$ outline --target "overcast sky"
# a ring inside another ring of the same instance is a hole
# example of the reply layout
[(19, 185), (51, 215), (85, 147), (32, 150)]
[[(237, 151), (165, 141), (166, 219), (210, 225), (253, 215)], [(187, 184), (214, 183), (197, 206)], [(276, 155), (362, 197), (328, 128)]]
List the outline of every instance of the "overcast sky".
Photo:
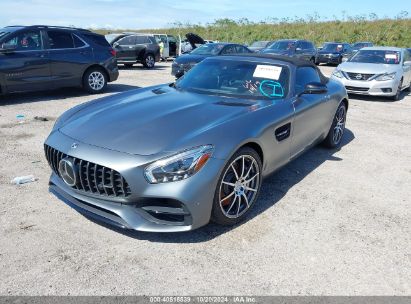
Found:
[(11, 25), (18, 25), (41, 24), (101, 28), (124, 28), (137, 29), (166, 27), (175, 21), (197, 23), (207, 23), (219, 18), (230, 18), (234, 19), (245, 18), (254, 21), (259, 21), (268, 18), (305, 17), (316, 12), (322, 17), (331, 18), (335, 15), (341, 18), (344, 10), (350, 16), (374, 13), (381, 17), (394, 17), (402, 11), (410, 11), (410, 2), (406, 0), (346, 0), (342, 1), (328, 0), (312, 0), (308, 1), (296, 0), (285, 0), (281, 1), (269, 0), (264, 1), (258, 0), (245, 1), (241, 0), (136, 0), (0, 0), (0, 26)]

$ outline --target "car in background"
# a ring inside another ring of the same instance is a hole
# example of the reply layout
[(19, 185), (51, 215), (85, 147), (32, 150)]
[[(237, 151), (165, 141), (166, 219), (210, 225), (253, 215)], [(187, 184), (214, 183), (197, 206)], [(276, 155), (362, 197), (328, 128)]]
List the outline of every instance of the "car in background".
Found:
[(258, 52), (266, 48), (272, 44), (274, 42), (272, 41), (255, 41), (249, 46), (248, 47), (251, 51), (256, 52)]
[(260, 51), (262, 53), (266, 53), (287, 56), (309, 61), (314, 62), (317, 52), (317, 50), (312, 42), (306, 40), (290, 39), (285, 39), (283, 40), (278, 40), (271, 44), (266, 48)]
[(109, 34), (105, 36), (116, 52), (116, 55), (118, 64), (123, 64), (127, 67), (131, 67), (137, 63), (143, 64), (143, 66), (150, 69), (154, 67), (156, 62), (160, 61), (160, 48), (154, 36), (150, 34), (130, 33), (123, 33), (119, 34)]
[(164, 60), (166, 60), (171, 57), (176, 57), (178, 54), (178, 42), (176, 37), (172, 35), (166, 34), (152, 34), (156, 40), (158, 44), (162, 42), (164, 46), (161, 56)]
[(235, 54), (247, 54), (253, 52), (243, 45), (230, 43), (210, 43), (208, 44), (204, 44), (187, 54), (183, 54), (175, 59), (172, 65), (172, 69), (171, 74), (178, 78), (182, 76), (185, 72), (189, 71), (192, 67), (206, 58), (215, 56)]
[(406, 49), (391, 47), (366, 47), (361, 49), (346, 62), (340, 64), (332, 74), (332, 78), (343, 83), (348, 93), (365, 95), (380, 96), (388, 96), (395, 100), (399, 100), (401, 96), (401, 91), (405, 89), (411, 90), (411, 55)]
[(322, 63), (329, 64), (333, 64), (338, 65), (343, 61), (343, 57), (348, 59), (352, 53), (352, 48), (350, 44), (346, 43), (334, 42), (328, 42), (323, 45), (322, 49), (317, 52), (315, 59), (315, 63), (318, 65)]
[(372, 47), (375, 45), (371, 42), (359, 42), (355, 43), (351, 45), (352, 47), (352, 52), (355, 53), (357, 52), (361, 49), (365, 47)]
[(255, 205), (259, 210), (258, 199), (263, 179), (319, 143), (331, 149), (339, 148), (344, 139), (348, 97), (342, 83), (324, 77), (316, 66), (308, 62), (276, 56), (251, 53), (234, 56), (216, 56), (205, 59), (172, 85), (168, 83), (112, 95), (98, 101), (81, 104), (66, 112), (58, 119), (44, 145), (45, 156), (52, 170), (48, 186), (51, 193), (76, 210), (102, 222), (126, 229), (153, 232), (177, 232), (193, 230), (205, 225), (211, 220), (221, 225), (234, 225), (245, 219)]
[(64, 87), (81, 87), (91, 93), (101, 93), (106, 87), (108, 82), (115, 81), (119, 75), (116, 59), (115, 52), (103, 36), (84, 29), (70, 28), (64, 27), (35, 25), (37, 26), (10, 26), (0, 29), (0, 94), (18, 92), (54, 89)]

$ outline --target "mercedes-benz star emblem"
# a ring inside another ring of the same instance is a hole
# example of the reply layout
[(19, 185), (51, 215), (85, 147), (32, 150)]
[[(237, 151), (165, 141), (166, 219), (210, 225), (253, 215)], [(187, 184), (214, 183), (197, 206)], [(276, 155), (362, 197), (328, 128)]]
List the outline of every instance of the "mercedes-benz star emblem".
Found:
[(362, 79), (362, 75), (360, 74), (358, 74), (354, 77), (358, 80), (361, 80)]
[(73, 163), (72, 159), (66, 157), (60, 160), (58, 170), (63, 180), (68, 186), (72, 187), (76, 185), (77, 181), (77, 171), (75, 166)]
[(78, 145), (77, 143), (73, 143), (71, 146), (71, 149), (75, 149), (79, 146)]

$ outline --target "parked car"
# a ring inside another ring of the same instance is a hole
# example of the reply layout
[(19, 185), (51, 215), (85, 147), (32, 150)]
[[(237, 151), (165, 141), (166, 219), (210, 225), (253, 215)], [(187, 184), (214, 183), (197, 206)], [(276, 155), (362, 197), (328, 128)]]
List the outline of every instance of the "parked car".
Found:
[(359, 52), (357, 51), (365, 47), (372, 47), (375, 45), (371, 42), (358, 42), (353, 44), (352, 45), (352, 52), (354, 53)]
[(251, 51), (256, 52), (258, 52), (266, 48), (274, 42), (272, 41), (255, 41), (248, 47)]
[(309, 61), (314, 62), (317, 51), (313, 43), (309, 41), (304, 40), (292, 39), (288, 39), (284, 40), (278, 40), (271, 44), (268, 48), (261, 50), (261, 53), (267, 53), (280, 55), (287, 56)]
[(340, 64), (343, 60), (344, 57), (349, 58), (352, 53), (352, 49), (350, 44), (346, 43), (333, 42), (329, 42), (324, 44), (322, 49), (317, 52), (317, 56), (315, 58), (315, 62), (317, 65), (322, 63), (331, 64)]
[(343, 140), (348, 102), (346, 91), (341, 83), (324, 77), (315, 65), (304, 61), (264, 54), (245, 54), (241, 56), (216, 56), (205, 59), (175, 83), (154, 86), (113, 95), (95, 102), (81, 104), (63, 114), (57, 121), (44, 146), (46, 157), (52, 169), (49, 185), (51, 192), (75, 209), (112, 225), (129, 229), (157, 232), (171, 232), (192, 230), (207, 224), (210, 220), (223, 225), (232, 225), (244, 219), (257, 201), (263, 179), (317, 143), (321, 143), (330, 148), (338, 148)]
[(172, 65), (172, 69), (171, 74), (178, 78), (182, 76), (183, 74), (189, 70), (195, 65), (203, 60), (208, 57), (232, 54), (236, 54), (253, 53), (248, 48), (242, 45), (230, 43), (210, 43), (208, 44), (204, 44), (187, 54), (177, 57), (174, 61)]
[(405, 49), (392, 47), (366, 47), (361, 49), (348, 61), (339, 65), (333, 73), (332, 78), (341, 81), (347, 89), (348, 93), (365, 95), (384, 96), (388, 96), (395, 100), (400, 100), (401, 91), (407, 88), (410, 90), (411, 86), (411, 56)]
[(112, 34), (106, 35), (106, 39), (110, 42), (113, 48), (115, 49), (118, 63), (123, 64), (127, 67), (131, 67), (137, 63), (141, 63), (145, 67), (150, 69), (154, 67), (156, 62), (160, 61), (160, 48), (154, 36), (150, 34), (128, 33), (124, 33), (120, 34)]
[(101, 93), (106, 87), (108, 82), (115, 81), (119, 75), (116, 61), (115, 52), (102, 36), (87, 30), (71, 28), (47, 26), (11, 26), (0, 29), (0, 94), (28, 91), (46, 90), (64, 87), (82, 87), (90, 93)]

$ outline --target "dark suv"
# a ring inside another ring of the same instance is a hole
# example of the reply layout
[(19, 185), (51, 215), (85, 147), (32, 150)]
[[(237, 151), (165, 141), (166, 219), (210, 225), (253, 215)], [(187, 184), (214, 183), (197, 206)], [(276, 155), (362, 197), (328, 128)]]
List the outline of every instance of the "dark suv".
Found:
[(314, 62), (317, 52), (317, 50), (312, 42), (306, 40), (292, 39), (286, 39), (282, 40), (278, 40), (271, 44), (266, 48), (260, 51), (262, 53), (269, 53), (286, 56), (293, 57), (309, 61)]
[(112, 46), (116, 50), (117, 58), (118, 63), (123, 64), (127, 67), (132, 67), (134, 63), (139, 63), (143, 64), (147, 68), (153, 68), (156, 62), (160, 61), (160, 48), (154, 36), (145, 34), (138, 34), (125, 33), (121, 34), (112, 34), (106, 35), (106, 39)]
[(84, 29), (44, 26), (11, 26), (0, 29), (0, 94), (25, 91), (30, 91), (79, 86), (91, 93), (101, 93), (106, 87), (108, 82), (115, 81), (119, 75), (116, 61), (115, 52), (107, 42), (103, 36)]
[(328, 42), (324, 43), (323, 47), (318, 51), (315, 62), (318, 65), (322, 63), (339, 65), (338, 64), (342, 63), (343, 58), (348, 58), (352, 55), (353, 51), (351, 45), (347, 43), (335, 42)]

